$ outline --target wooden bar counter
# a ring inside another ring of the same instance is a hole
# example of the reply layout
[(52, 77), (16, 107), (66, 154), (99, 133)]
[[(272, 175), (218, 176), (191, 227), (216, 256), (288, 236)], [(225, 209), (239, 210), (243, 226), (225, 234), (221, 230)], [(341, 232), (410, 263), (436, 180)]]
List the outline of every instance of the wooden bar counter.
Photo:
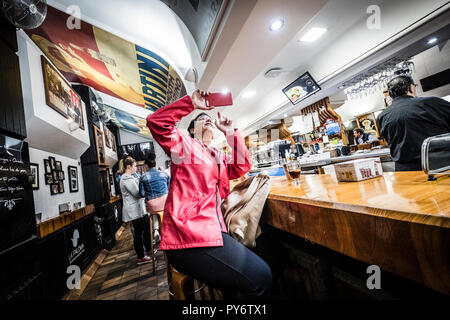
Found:
[(272, 187), (266, 203), (261, 221), (274, 227), (293, 234), (368, 264), (378, 265), (381, 269), (417, 282), (442, 293), (450, 295), (450, 177), (446, 176), (439, 177), (437, 181), (427, 181), (427, 176), (421, 172), (391, 172), (377, 178), (358, 182), (338, 182), (334, 175), (301, 175), (301, 185), (294, 185), (284, 177), (272, 177)]

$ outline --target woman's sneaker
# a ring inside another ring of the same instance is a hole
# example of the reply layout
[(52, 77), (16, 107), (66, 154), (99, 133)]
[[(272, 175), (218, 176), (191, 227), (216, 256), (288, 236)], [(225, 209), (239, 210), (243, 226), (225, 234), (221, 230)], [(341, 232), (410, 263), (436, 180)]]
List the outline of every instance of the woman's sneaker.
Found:
[(137, 260), (137, 265), (140, 265), (152, 262), (152, 259), (148, 256), (147, 255), (142, 258)]

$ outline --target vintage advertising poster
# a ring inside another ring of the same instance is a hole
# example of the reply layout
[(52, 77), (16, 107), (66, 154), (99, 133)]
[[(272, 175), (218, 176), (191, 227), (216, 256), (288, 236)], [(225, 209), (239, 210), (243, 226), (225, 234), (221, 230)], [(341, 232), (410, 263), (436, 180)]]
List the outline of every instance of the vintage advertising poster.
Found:
[(145, 137), (152, 138), (150, 131), (147, 126), (146, 119), (132, 115), (122, 110), (114, 108), (110, 106), (103, 104), (102, 109), (107, 112), (111, 119), (111, 122), (116, 126), (120, 128)]
[(65, 13), (49, 6), (47, 16), (43, 24), (38, 29), (24, 30), (64, 76), (69, 82), (82, 83), (104, 93), (145, 108), (154, 111), (186, 94), (186, 90), (180, 77), (169, 63), (153, 52), (125, 40), (90, 24), (81, 21), (81, 29), (67, 29), (66, 22), (69, 16)]

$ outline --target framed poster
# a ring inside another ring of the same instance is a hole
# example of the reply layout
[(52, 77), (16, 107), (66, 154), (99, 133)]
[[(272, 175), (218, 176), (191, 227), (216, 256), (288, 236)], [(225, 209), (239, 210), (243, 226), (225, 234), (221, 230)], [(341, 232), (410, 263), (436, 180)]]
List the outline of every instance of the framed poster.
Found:
[(78, 168), (74, 166), (68, 166), (68, 172), (69, 188), (70, 192), (78, 192)]
[(356, 118), (358, 126), (358, 127), (363, 129), (367, 133), (371, 133), (375, 134), (378, 138), (380, 137), (376, 123), (376, 121), (374, 113), (365, 114), (365, 115), (357, 116)]
[(101, 165), (106, 165), (105, 142), (104, 144), (104, 141), (103, 132), (98, 128), (94, 125), (94, 134), (96, 145), (98, 164)]
[(105, 136), (105, 142), (107, 147), (114, 151), (116, 151), (115, 137), (113, 133), (105, 126), (103, 128)]
[(62, 169), (62, 165), (61, 161), (56, 161), (56, 169), (57, 171), (61, 171)]
[(67, 119), (71, 119), (75, 122), (79, 124), (80, 129), (84, 130), (84, 125), (82, 105), (80, 96), (76, 93), (70, 85), (58, 72), (43, 55), (41, 57), (42, 67), (44, 79), (44, 86), (46, 101), (47, 105), (48, 105)]
[(33, 190), (35, 190), (39, 189), (39, 169), (38, 164), (32, 163), (30, 163), (30, 182)]

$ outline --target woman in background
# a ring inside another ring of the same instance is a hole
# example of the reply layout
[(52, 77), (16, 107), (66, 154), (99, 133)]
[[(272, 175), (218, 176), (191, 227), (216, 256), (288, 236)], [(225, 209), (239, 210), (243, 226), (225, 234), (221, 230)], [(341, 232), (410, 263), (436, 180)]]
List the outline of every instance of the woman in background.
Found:
[(145, 209), (144, 199), (139, 195), (139, 179), (135, 177), (137, 169), (136, 162), (133, 158), (128, 157), (122, 162), (125, 170), (120, 179), (120, 189), (122, 194), (123, 204), (123, 208), (122, 212), (123, 216), (123, 221), (127, 222), (131, 221), (131, 229), (134, 239), (134, 246), (137, 256), (137, 264), (139, 265), (151, 262), (153, 253), (151, 249), (150, 224), (148, 215)]
[(159, 211), (163, 211), (167, 196), (170, 184), (170, 176), (164, 172), (156, 169), (156, 155), (152, 152), (145, 161), (148, 168), (148, 171), (141, 176), (139, 186), (140, 196), (145, 198), (146, 208), (147, 211), (153, 220), (155, 242), (159, 242), (160, 238), (158, 227), (158, 217), (151, 214)]

